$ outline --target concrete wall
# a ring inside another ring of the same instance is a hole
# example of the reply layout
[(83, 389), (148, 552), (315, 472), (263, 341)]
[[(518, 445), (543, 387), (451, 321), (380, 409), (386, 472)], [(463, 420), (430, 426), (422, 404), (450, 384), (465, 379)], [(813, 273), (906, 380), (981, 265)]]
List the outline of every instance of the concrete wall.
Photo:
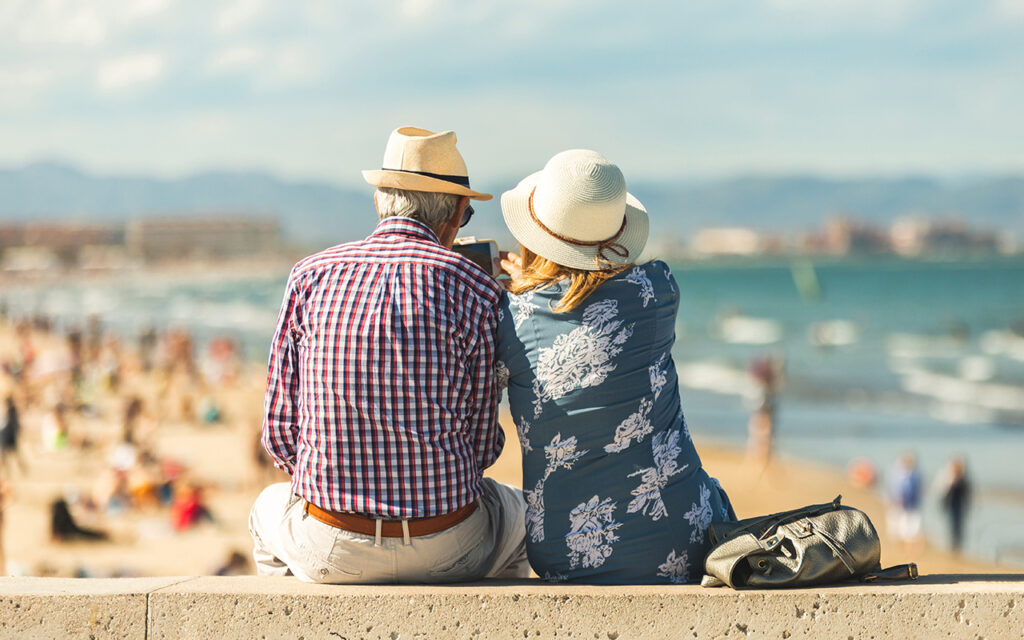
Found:
[(72, 580), (35, 578), (0, 578), (0, 640), (36, 638), (229, 639), (238, 638), (354, 640), (361, 638), (576, 638), (610, 640), (633, 638), (837, 638), (841, 640), (877, 638), (1024, 638), (1024, 575), (987, 575), (983, 576), (924, 576), (918, 583), (874, 586), (859, 585), (786, 591), (705, 590), (695, 586), (611, 587), (559, 586), (530, 582), (446, 586), (358, 587), (302, 584), (291, 578), (181, 578)]

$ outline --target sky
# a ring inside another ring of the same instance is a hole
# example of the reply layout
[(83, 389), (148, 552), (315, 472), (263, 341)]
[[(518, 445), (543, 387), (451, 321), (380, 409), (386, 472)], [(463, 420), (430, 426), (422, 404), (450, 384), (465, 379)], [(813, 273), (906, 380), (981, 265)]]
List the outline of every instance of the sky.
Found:
[(922, 174), (945, 176), (1024, 172), (1024, 0), (679, 0), (615, 2), (600, 0), (225, 0), (1, 0), (0, 5), (0, 165), (10, 167), (41, 160), (61, 160), (100, 174), (120, 173), (176, 177), (210, 169), (268, 171), (289, 179), (359, 184), (359, 170), (378, 167), (389, 132), (402, 124), (456, 131), (473, 180), (490, 181), (537, 171), (552, 154), (568, 148), (594, 148), (620, 165), (629, 179), (697, 179), (745, 174), (891, 175)]

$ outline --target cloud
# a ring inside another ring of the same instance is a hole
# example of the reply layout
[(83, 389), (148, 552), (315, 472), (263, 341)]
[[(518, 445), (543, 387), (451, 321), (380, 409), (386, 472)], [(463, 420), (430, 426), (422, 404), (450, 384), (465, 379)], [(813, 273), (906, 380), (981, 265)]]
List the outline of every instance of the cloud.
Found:
[(39, 91), (50, 85), (54, 79), (53, 72), (43, 67), (33, 66), (15, 69), (7, 68), (0, 68), (0, 107), (24, 107), (32, 103)]
[(265, 0), (235, 0), (219, 12), (215, 19), (216, 29), (221, 33), (227, 33), (236, 32), (256, 21), (265, 14), (268, 8)]
[(124, 91), (140, 85), (152, 83), (161, 77), (165, 69), (165, 57), (161, 54), (154, 52), (141, 52), (115, 58), (104, 62), (99, 67), (96, 78), (96, 86), (102, 93), (111, 93)]
[[(610, 0), (497, 0), (475, 3), (448, 0), (222, 0), (0, 0), (0, 163), (45, 154), (77, 156), (99, 164), (180, 169), (222, 163), (238, 166), (259, 165), (297, 175), (357, 175), (366, 158), (378, 157), (388, 131), (403, 122), (459, 130), (483, 175), (526, 170), (561, 148), (591, 144), (641, 171), (672, 173), (772, 167), (870, 169), (880, 156), (897, 166), (1019, 162), (1022, 140), (1013, 106), (1021, 103), (1023, 88), (1013, 81), (1024, 57), (1024, 0), (694, 0), (652, 0), (627, 6)], [(120, 134), (131, 120), (133, 130), (167, 139), (161, 154), (148, 154), (143, 144), (110, 148), (88, 143)], [(190, 126), (217, 140), (213, 145), (188, 144)], [(960, 144), (985, 127), (984, 142)]]
[(849, 22), (864, 25), (889, 28), (906, 24), (917, 17), (925, 8), (924, 2), (935, 2), (935, 0), (765, 0), (767, 9), (777, 12), (791, 14), (802, 19), (823, 20), (829, 23)]
[(171, 0), (133, 0), (129, 3), (121, 3), (123, 12), (121, 15), (129, 21), (149, 18), (164, 13), (171, 6)]
[(206, 65), (206, 71), (214, 75), (251, 70), (257, 67), (266, 56), (265, 48), (251, 44), (246, 44), (229, 47), (215, 52)]
[(399, 14), (402, 18), (409, 19), (416, 19), (424, 17), (432, 13), (436, 13), (441, 9), (444, 3), (443, 0), (399, 0)]
[(107, 24), (99, 10), (95, 7), (68, 0), (30, 0), (19, 2), (15, 0), (7, 9), (0, 24), (6, 23), (13, 27), (15, 37), (20, 43), (28, 45), (64, 45), (94, 47), (104, 42), (108, 32)]
[(1024, 18), (1024, 0), (996, 0), (995, 5), (997, 13), (1003, 16), (1014, 18)]

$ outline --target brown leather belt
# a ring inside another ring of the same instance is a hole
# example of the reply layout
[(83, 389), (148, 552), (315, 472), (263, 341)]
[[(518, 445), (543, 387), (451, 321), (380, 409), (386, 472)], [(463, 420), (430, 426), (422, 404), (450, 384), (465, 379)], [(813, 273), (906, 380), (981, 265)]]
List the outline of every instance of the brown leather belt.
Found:
[[(305, 512), (325, 524), (347, 531), (372, 536), (376, 535), (376, 519), (358, 514), (325, 510), (307, 501), (305, 505)], [(448, 529), (468, 518), (477, 508), (476, 500), (451, 513), (431, 517), (413, 518), (407, 520), (410, 537), (426, 536)], [(403, 538), (402, 520), (392, 520), (382, 519), (380, 536), (384, 537)]]

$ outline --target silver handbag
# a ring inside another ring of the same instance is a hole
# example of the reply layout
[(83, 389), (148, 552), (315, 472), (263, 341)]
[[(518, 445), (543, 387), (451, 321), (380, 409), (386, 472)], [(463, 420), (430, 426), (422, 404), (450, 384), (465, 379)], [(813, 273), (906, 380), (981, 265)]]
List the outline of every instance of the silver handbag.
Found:
[(734, 588), (791, 588), (834, 583), (852, 579), (866, 581), (914, 579), (918, 576), (916, 564), (912, 563), (881, 569), (879, 537), (869, 518), (860, 510), (840, 504), (841, 495), (831, 502), (734, 522), (711, 523), (709, 530), (712, 546), (705, 560), (705, 575), (701, 584), (705, 587), (728, 586)]

